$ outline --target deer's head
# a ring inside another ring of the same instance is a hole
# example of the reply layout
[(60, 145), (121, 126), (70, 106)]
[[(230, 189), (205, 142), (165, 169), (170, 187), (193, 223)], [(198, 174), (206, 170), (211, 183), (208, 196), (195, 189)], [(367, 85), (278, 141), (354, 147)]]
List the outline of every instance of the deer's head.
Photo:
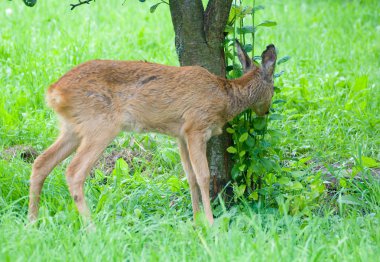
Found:
[(268, 45), (266, 49), (261, 56), (261, 67), (255, 63), (251, 59), (238, 41), (236, 39), (236, 44), (238, 57), (242, 65), (243, 70), (245, 74), (250, 73), (251, 71), (252, 79), (249, 80), (247, 88), (251, 89), (253, 93), (250, 93), (252, 101), (253, 102), (251, 107), (254, 112), (259, 116), (263, 116), (268, 113), (271, 105), (272, 98), (274, 93), (273, 78), (277, 56), (275, 46), (272, 44)]

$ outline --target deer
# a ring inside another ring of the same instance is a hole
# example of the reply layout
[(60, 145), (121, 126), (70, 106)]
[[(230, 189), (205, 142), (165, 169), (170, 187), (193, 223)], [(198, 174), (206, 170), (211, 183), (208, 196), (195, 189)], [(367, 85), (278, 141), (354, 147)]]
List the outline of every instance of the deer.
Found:
[(245, 110), (251, 108), (259, 117), (268, 114), (274, 92), (273, 77), (277, 57), (275, 46), (271, 43), (261, 55), (261, 65), (257, 64), (251, 59), (238, 41), (236, 40), (237, 55), (242, 65), (243, 75), (239, 78), (230, 80), (217, 76), (200, 66), (185, 66), (181, 67), (138, 61), (94, 60), (83, 63), (69, 71), (47, 89), (46, 103), (57, 113), (61, 131), (55, 142), (34, 160), (30, 181), (29, 204), (28, 217), (30, 222), (37, 222), (40, 196), (45, 179), (57, 165), (76, 151), (65, 173), (70, 194), (81, 217), (91, 220), (91, 215), (84, 196), (84, 183), (93, 166), (106, 148), (121, 131), (146, 132), (157, 132), (177, 138), (180, 157), (189, 185), (194, 219), (200, 208), (200, 197), (208, 223), (213, 224), (214, 220), (211, 208), (209, 190), (210, 174), (206, 152), (207, 141), (213, 136), (221, 134), (226, 123)]

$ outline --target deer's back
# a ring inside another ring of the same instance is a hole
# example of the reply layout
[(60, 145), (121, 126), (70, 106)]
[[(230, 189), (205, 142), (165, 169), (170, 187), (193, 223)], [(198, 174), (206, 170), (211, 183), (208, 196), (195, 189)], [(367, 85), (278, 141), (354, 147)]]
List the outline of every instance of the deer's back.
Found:
[(65, 119), (73, 123), (80, 123), (86, 121), (108, 121), (114, 124), (120, 124), (124, 129), (142, 131), (156, 131), (177, 136), (184, 124), (202, 127), (211, 123), (219, 124), (222, 120), (223, 112), (226, 102), (226, 95), (221, 86), (223, 81), (200, 67), (175, 67), (143, 62), (98, 60), (94, 60), (82, 64), (68, 72), (49, 88), (47, 98), (49, 105)]

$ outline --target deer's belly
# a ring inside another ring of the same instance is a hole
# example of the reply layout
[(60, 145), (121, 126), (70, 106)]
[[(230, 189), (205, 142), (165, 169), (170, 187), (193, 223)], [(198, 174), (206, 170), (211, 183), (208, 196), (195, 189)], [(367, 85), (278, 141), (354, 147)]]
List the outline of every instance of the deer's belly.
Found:
[(131, 131), (141, 133), (153, 132), (158, 133), (169, 135), (174, 137), (178, 137), (180, 132), (181, 127), (181, 123), (176, 120), (168, 118), (164, 116), (160, 117), (155, 117), (151, 115), (138, 116), (129, 114), (125, 114), (124, 119), (123, 130), (127, 131)]

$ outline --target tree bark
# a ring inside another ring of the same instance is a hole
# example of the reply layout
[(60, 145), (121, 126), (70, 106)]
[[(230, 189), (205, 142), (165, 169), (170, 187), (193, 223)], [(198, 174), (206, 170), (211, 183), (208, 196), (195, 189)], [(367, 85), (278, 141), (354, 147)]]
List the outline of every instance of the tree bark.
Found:
[[(205, 11), (201, 0), (169, 0), (170, 8), (173, 25), (175, 33), (175, 45), (179, 60), (181, 66), (194, 65), (198, 65), (207, 69), (211, 72), (225, 78), (226, 69), (223, 45), (224, 37), (224, 29), (227, 22), (231, 6), (232, 0), (209, 0)], [(222, 135), (211, 138), (207, 146), (207, 155), (210, 169), (211, 179), (210, 191), (211, 196), (215, 198), (224, 187), (230, 179), (231, 161), (226, 149), (231, 143), (231, 137), (224, 131)]]

